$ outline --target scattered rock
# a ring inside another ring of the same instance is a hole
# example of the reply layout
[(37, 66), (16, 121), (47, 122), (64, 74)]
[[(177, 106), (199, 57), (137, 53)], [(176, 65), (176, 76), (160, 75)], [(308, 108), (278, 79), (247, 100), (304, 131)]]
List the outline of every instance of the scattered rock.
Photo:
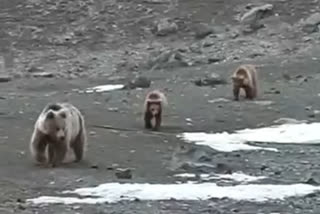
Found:
[(209, 57), (208, 60), (208, 64), (216, 63), (219, 62), (223, 60), (223, 58), (219, 57)]
[(25, 200), (21, 199), (22, 198), (17, 198), (16, 202), (19, 203), (25, 203)]
[(308, 116), (310, 118), (315, 118), (316, 115), (313, 113), (309, 113)]
[(312, 177), (303, 182), (304, 183), (312, 185), (319, 185), (319, 182), (318, 182), (313, 178)]
[(242, 29), (243, 34), (250, 34), (260, 29), (265, 27), (264, 24), (262, 24), (258, 22), (259, 23), (255, 23), (250, 25), (245, 25)]
[(161, 4), (168, 3), (171, 1), (169, 0), (145, 0), (142, 2), (156, 4)]
[(191, 46), (188, 50), (180, 49), (182, 48), (176, 49), (172, 49), (161, 51), (161, 53), (157, 53), (150, 57), (147, 63), (148, 67), (152, 70), (162, 68), (166, 68), (171, 67), (169, 68), (185, 66), (184, 67), (195, 65), (193, 64), (197, 63), (197, 62), (188, 56), (186, 52), (191, 51)]
[(81, 210), (81, 206), (74, 206), (73, 205), (72, 210), (76, 210), (77, 211)]
[(94, 164), (89, 167), (93, 169), (98, 169), (100, 167), (96, 164)]
[(168, 63), (170, 59), (174, 55), (175, 51), (170, 49), (171, 50), (167, 50), (163, 51), (155, 56), (151, 56), (148, 62), (149, 66), (152, 67), (158, 66), (162, 67), (159, 65), (163, 64)]
[(264, 24), (260, 23), (260, 20), (272, 14), (273, 6), (272, 4), (265, 4), (265, 5), (254, 7), (244, 14), (240, 19), (241, 22), (244, 26), (243, 30), (242, 28), (243, 33), (251, 33), (259, 29), (264, 27)]
[(131, 179), (132, 177), (132, 173), (131, 169), (121, 169), (119, 167), (115, 173), (115, 175), (116, 175), (118, 179)]
[(31, 66), (31, 67), (27, 69), (27, 72), (31, 73), (42, 72), (43, 72), (43, 68), (34, 66)]
[(9, 82), (13, 79), (8, 75), (0, 75), (0, 83)]
[(274, 174), (276, 175), (280, 175), (281, 173), (281, 171), (275, 171)]
[(125, 87), (127, 89), (144, 88), (149, 88), (151, 84), (151, 80), (146, 77), (142, 76), (138, 76), (136, 77), (132, 80), (127, 83)]
[(31, 75), (34, 77), (46, 78), (50, 78), (54, 77), (54, 74), (50, 72), (35, 72)]
[(312, 110), (312, 106), (307, 106), (306, 105), (305, 110), (309, 111)]
[(156, 26), (154, 32), (157, 36), (166, 36), (173, 33), (177, 32), (178, 28), (177, 24), (168, 18), (162, 18), (164, 19), (160, 19), (156, 24)]
[(252, 53), (248, 55), (248, 57), (254, 59), (252, 58), (260, 57), (266, 55), (264, 53), (254, 52), (256, 53)]
[(307, 77), (302, 75), (299, 75), (295, 76), (295, 77), (298, 84), (301, 84), (305, 82), (308, 82), (308, 79), (311, 77)]
[(275, 88), (271, 88), (269, 92), (265, 92), (268, 94), (280, 94), (281, 93), (280, 90), (279, 90)]
[(263, 171), (267, 169), (269, 167), (265, 165), (262, 165), (260, 168), (261, 171)]
[(113, 164), (105, 169), (109, 170), (113, 170), (117, 168), (118, 166), (119, 168), (119, 164), (115, 164), (117, 163)]
[(196, 86), (210, 86), (215, 87), (217, 85), (226, 84), (227, 82), (226, 80), (221, 77), (221, 76), (215, 73), (213, 73), (211, 74), (206, 76), (206, 77), (198, 79), (193, 81)]
[(287, 72), (289, 71), (285, 71), (282, 73), (282, 77), (286, 80), (288, 81), (291, 80), (291, 77), (289, 73)]
[(180, 163), (182, 164), (178, 167), (180, 169), (178, 170), (189, 171), (199, 173), (208, 173), (213, 171), (215, 167), (213, 165), (206, 163), (195, 163), (187, 161), (187, 162)]
[(20, 204), (18, 204), (17, 208), (20, 210), (26, 210), (26, 207), (24, 205)]
[(107, 80), (111, 82), (115, 82), (124, 81), (125, 79), (125, 77), (123, 76), (111, 76), (110, 78), (109, 76)]
[(315, 13), (309, 16), (309, 17), (302, 21), (302, 30), (305, 32), (310, 33), (317, 32), (319, 31), (320, 19), (320, 13)]
[(271, 4), (265, 4), (265, 5), (254, 7), (252, 8), (241, 17), (240, 20), (243, 24), (244, 23), (250, 24), (255, 23), (264, 18), (270, 15), (273, 9), (273, 5)]
[(77, 181), (75, 182), (83, 182), (83, 178), (79, 178), (75, 180)]
[(214, 33), (213, 28), (207, 24), (203, 23), (198, 24), (194, 29), (195, 33), (195, 38), (200, 39), (202, 39), (211, 34)]
[(113, 107), (111, 107), (107, 109), (109, 110), (107, 111), (112, 112), (119, 112), (119, 108)]
[(216, 165), (217, 173), (222, 174), (231, 174), (232, 172), (232, 170), (230, 166), (224, 163), (219, 163)]

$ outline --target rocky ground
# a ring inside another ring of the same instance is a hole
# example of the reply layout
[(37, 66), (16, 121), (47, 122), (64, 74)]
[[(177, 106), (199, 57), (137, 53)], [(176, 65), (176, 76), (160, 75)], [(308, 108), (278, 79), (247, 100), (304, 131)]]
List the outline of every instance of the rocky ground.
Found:
[[(240, 213), (244, 214), (267, 213), (319, 213), (320, 200), (317, 194), (264, 203), (240, 202), (227, 199), (191, 202), (183, 201), (145, 202), (93, 205), (70, 205), (30, 206), (25, 203), (26, 199), (44, 195), (54, 195), (64, 190), (110, 182), (134, 182), (171, 183), (178, 180), (172, 174), (184, 172), (222, 171), (218, 166), (224, 165), (228, 171), (241, 171), (247, 174), (268, 176), (267, 183), (283, 183), (320, 182), (318, 155), (320, 151), (319, 146), (297, 145), (275, 145), (281, 152), (252, 151), (225, 153), (217, 152), (208, 148), (186, 144), (174, 136), (184, 131), (229, 131), (237, 129), (267, 126), (282, 117), (294, 118), (298, 120), (319, 121), (319, 109), (320, 25), (319, 0), (275, 0), (265, 1), (231, 0), (227, 2), (215, 0), (137, 0), (133, 1), (95, 0), (54, 1), (44, 0), (3, 0), (0, 10), (0, 54), (0, 88), (0, 150), (1, 178), (0, 213), (204, 213)], [(45, 104), (54, 101), (69, 101), (79, 107), (86, 117), (90, 143), (86, 161), (55, 169), (48, 169), (35, 166), (29, 156), (28, 145), (34, 121)], [(167, 93), (170, 104), (164, 118), (164, 128), (160, 134), (135, 131), (117, 131), (95, 128), (96, 124), (138, 130), (143, 130), (141, 106), (145, 94), (152, 88), (161, 88)], [(238, 64), (249, 62), (257, 65), (261, 82), (259, 102), (233, 101), (229, 75)], [(82, 94), (73, 89), (83, 89), (101, 84), (116, 83), (130, 83), (131, 88), (107, 93)], [(207, 169), (191, 166), (185, 168), (185, 163), (200, 162), (199, 153), (209, 158), (206, 162), (214, 167)], [(131, 168), (132, 179), (120, 179), (116, 174), (117, 168)]]

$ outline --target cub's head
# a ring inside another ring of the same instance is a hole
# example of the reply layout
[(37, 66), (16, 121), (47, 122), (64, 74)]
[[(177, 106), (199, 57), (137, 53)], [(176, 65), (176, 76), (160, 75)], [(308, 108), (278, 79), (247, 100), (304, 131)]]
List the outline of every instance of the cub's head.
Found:
[(46, 113), (43, 126), (47, 134), (50, 138), (51, 139), (55, 141), (64, 141), (66, 136), (66, 118), (67, 116), (65, 112), (61, 110), (60, 111), (56, 111), (50, 110)]
[(234, 76), (230, 77), (232, 78), (233, 85), (234, 84), (238, 86), (244, 86), (248, 85), (249, 81), (247, 80), (249, 79), (242, 75), (236, 75), (238, 76)]
[(155, 116), (159, 114), (160, 112), (161, 114), (161, 103), (159, 102), (149, 102), (148, 105), (148, 111), (152, 114), (150, 115)]

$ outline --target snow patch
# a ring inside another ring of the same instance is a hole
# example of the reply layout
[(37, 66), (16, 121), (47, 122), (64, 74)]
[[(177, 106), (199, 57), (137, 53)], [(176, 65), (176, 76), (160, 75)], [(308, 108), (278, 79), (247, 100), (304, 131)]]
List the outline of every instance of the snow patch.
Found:
[(88, 88), (84, 91), (87, 93), (100, 92), (104, 92), (116, 90), (123, 89), (124, 87), (124, 85), (120, 84), (113, 84), (111, 85), (101, 85), (90, 88)]
[(178, 184), (134, 184), (106, 183), (96, 187), (82, 188), (71, 191), (63, 191), (64, 194), (69, 193), (81, 195), (81, 198), (73, 197), (63, 197), (43, 196), (36, 198), (27, 200), (28, 203), (39, 204), (75, 204), (79, 203), (84, 204), (115, 203), (121, 201), (132, 201), (137, 199), (145, 201), (164, 200), (169, 200), (173, 199), (178, 200), (206, 200), (212, 198), (229, 198), (235, 200), (242, 200), (256, 202), (261, 202), (269, 200), (283, 200), (289, 197), (300, 197), (320, 190), (320, 187), (314, 186), (307, 184), (278, 185), (266, 184), (255, 184), (231, 186), (218, 186), (214, 183), (208, 183), (196, 184), (192, 183)]
[(230, 152), (240, 150), (259, 150), (278, 151), (274, 148), (269, 148), (250, 145), (245, 143), (250, 142), (283, 143), (311, 144), (316, 144), (320, 143), (320, 135), (317, 133), (320, 129), (320, 123), (303, 123), (301, 124), (288, 124), (276, 125), (269, 127), (260, 128), (252, 129), (245, 129), (236, 131), (233, 133), (224, 132), (220, 133), (214, 133), (210, 134), (202, 132), (192, 133), (184, 133), (177, 136), (190, 143), (195, 143), (199, 145), (206, 145), (216, 150), (224, 152)]
[[(228, 174), (199, 174), (199, 176), (202, 180), (206, 181), (215, 180), (229, 180), (243, 183), (247, 183), (263, 179), (268, 178), (264, 176), (255, 176), (247, 175), (241, 172), (234, 172), (236, 173)], [(196, 174), (190, 173), (183, 173), (179, 174), (175, 174), (174, 177), (189, 178), (196, 178), (197, 176)]]
[(238, 172), (239, 173), (225, 174), (219, 174), (215, 175), (205, 174), (200, 175), (200, 177), (204, 180), (218, 180), (224, 179), (231, 180), (243, 183), (247, 183), (263, 179), (268, 178), (264, 176), (254, 176), (248, 175)]
[(175, 174), (174, 177), (178, 177), (191, 178), (195, 178), (196, 176), (196, 174), (190, 173), (182, 173), (180, 174)]

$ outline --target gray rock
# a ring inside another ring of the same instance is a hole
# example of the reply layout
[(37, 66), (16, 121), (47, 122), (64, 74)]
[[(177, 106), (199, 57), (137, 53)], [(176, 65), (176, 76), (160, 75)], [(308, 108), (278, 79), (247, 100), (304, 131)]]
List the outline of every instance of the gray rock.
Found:
[(161, 19), (157, 22), (155, 27), (155, 31), (154, 33), (158, 36), (166, 36), (173, 33), (177, 32), (178, 28), (177, 24), (168, 18), (164, 18), (162, 19)]
[(163, 4), (168, 3), (171, 1), (169, 0), (144, 0), (143, 2), (147, 3), (156, 4)]
[(34, 66), (32, 66), (28, 68), (27, 71), (28, 72), (30, 73), (43, 72), (43, 68)]
[(216, 63), (221, 61), (225, 58), (219, 57), (209, 57), (208, 60), (208, 64)]
[(231, 174), (233, 170), (232, 171), (232, 167), (227, 164), (223, 163), (217, 163), (216, 167), (217, 173), (227, 174)]
[(0, 83), (9, 82), (13, 79), (8, 75), (0, 75)]
[(271, 4), (265, 4), (265, 5), (254, 7), (252, 8), (242, 16), (240, 20), (242, 24), (243, 23), (250, 24), (255, 23), (260, 20), (268, 16), (273, 9), (273, 5)]
[(194, 64), (193, 60), (188, 57), (184, 50), (182, 51), (174, 49), (173, 50), (169, 49), (171, 50), (166, 50), (155, 56), (151, 57), (150, 58), (147, 64), (152, 70), (160, 68), (176, 67), (180, 67), (182, 66), (184, 67), (191, 66)]
[(54, 77), (54, 74), (50, 72), (35, 72), (31, 75), (34, 77), (51, 78)]
[(100, 167), (96, 164), (94, 164), (89, 167), (93, 169), (98, 169)]
[(161, 65), (166, 64), (169, 62), (170, 58), (172, 58), (175, 53), (175, 50), (166, 50), (156, 54), (150, 56), (150, 59), (149, 59), (147, 64), (152, 68), (159, 67), (164, 67)]
[(309, 177), (304, 180), (306, 181), (303, 181), (303, 183), (313, 185), (319, 185), (319, 183), (313, 176), (309, 175), (308, 174)]
[(125, 87), (127, 89), (144, 88), (149, 88), (151, 84), (151, 80), (149, 78), (142, 76), (138, 76), (136, 77), (132, 80), (127, 83)]
[(214, 31), (212, 27), (207, 24), (203, 23), (201, 23), (194, 27), (196, 28), (194, 28), (195, 34), (195, 38), (200, 39), (202, 39), (211, 34), (215, 32)]
[(265, 4), (265, 5), (254, 7), (244, 14), (240, 19), (240, 21), (244, 26), (242, 30), (243, 33), (251, 33), (255, 31), (264, 27), (264, 24), (260, 23), (260, 20), (268, 16), (272, 13), (273, 7), (273, 5), (271, 4)]
[(212, 73), (212, 74), (205, 76), (207, 77), (197, 79), (193, 81), (195, 85), (200, 86), (211, 86), (213, 87), (217, 85), (225, 84), (228, 82), (219, 75), (215, 73)]
[(320, 13), (314, 13), (304, 20), (302, 20), (302, 30), (305, 32), (310, 33), (317, 32), (319, 31), (320, 19)]
[(132, 173), (131, 169), (121, 169), (119, 167), (115, 173), (116, 177), (119, 179), (131, 179), (132, 177)]
[(212, 165), (207, 163), (195, 163), (188, 161), (181, 163), (179, 167), (178, 166), (178, 170), (181, 170), (190, 172), (201, 173), (207, 173), (212, 172), (215, 168), (216, 167)]

